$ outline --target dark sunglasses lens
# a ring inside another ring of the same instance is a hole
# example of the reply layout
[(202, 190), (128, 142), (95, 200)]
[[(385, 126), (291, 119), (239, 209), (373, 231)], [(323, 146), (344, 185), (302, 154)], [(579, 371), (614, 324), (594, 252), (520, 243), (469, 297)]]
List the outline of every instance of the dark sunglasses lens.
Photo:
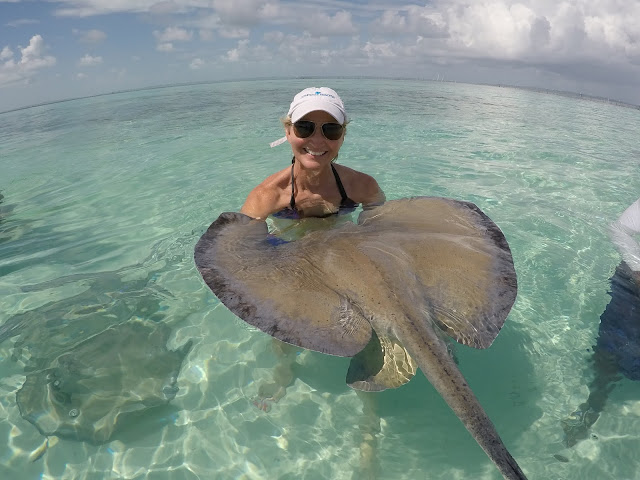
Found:
[(343, 130), (343, 125), (336, 123), (326, 123), (322, 126), (322, 130), (325, 137), (330, 140), (338, 140), (342, 136)]
[(315, 123), (310, 121), (298, 121), (293, 124), (295, 133), (299, 138), (306, 138), (312, 135), (315, 129)]

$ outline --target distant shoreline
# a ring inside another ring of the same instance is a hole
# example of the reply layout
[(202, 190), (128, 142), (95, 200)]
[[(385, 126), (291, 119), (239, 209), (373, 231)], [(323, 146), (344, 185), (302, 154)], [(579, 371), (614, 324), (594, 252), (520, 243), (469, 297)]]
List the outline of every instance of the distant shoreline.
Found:
[[(505, 88), (510, 88), (531, 91), (538, 93), (548, 94), (561, 96), (578, 99), (582, 99), (595, 102), (612, 104), (618, 106), (628, 108), (636, 109), (640, 110), (640, 105), (631, 104), (613, 99), (602, 97), (567, 91), (559, 91), (535, 87), (504, 85)], [(487, 85), (503, 87), (503, 85), (482, 84)]]
[(632, 104), (609, 98), (573, 92), (548, 89), (538, 87), (503, 84), (461, 82), (455, 81), (405, 77), (346, 76), (325, 77), (317, 76), (301, 76), (299, 77), (269, 77), (247, 78), (231, 80), (213, 80), (194, 82), (187, 82), (171, 84), (153, 85), (145, 87), (120, 90), (89, 95), (49, 101), (11, 109), (4, 111), (0, 111), (0, 115), (28, 109), (60, 103), (111, 95), (158, 89), (196, 85), (218, 84), (223, 83), (244, 82), (278, 80), (322, 79), (332, 79), (355, 80), (359, 79), (378, 80), (417, 81), (437, 83), (457, 83), (465, 85), (478, 85), (523, 90), (537, 93), (548, 94), (609, 104), (622, 107), (640, 110), (640, 105)]

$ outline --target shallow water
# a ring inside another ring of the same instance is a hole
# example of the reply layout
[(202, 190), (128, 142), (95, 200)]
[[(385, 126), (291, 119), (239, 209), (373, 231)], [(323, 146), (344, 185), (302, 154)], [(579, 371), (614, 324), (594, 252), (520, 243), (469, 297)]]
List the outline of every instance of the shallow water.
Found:
[[(269, 336), (248, 327), (222, 307), (201, 280), (193, 263), (193, 248), (200, 235), (221, 211), (238, 210), (251, 187), (290, 161), (287, 144), (270, 150), (268, 143), (282, 136), (279, 120), (294, 93), (312, 83), (333, 86), (343, 98), (352, 119), (339, 162), (374, 175), (390, 199), (418, 195), (444, 196), (473, 201), (501, 227), (511, 247), (519, 280), (519, 295), (502, 332), (489, 350), (456, 349), (460, 367), (508, 447), (529, 478), (596, 479), (639, 479), (640, 383), (619, 381), (589, 439), (566, 449), (560, 421), (586, 399), (592, 374), (588, 360), (597, 334), (599, 317), (608, 301), (608, 280), (619, 261), (605, 229), (640, 193), (639, 110), (585, 100), (498, 87), (426, 82), (339, 79), (322, 81), (258, 81), (185, 86), (115, 94), (36, 107), (0, 115), (0, 301), (0, 478), (310, 479), (357, 479), (362, 401), (343, 383), (349, 360), (305, 351), (298, 356), (297, 379), (284, 398), (265, 413), (253, 404), (261, 380), (268, 379), (276, 360)], [(22, 418), (15, 397), (36, 359), (52, 358), (113, 323), (154, 321), (171, 327), (169, 350), (193, 341), (177, 379), (178, 393), (168, 407), (150, 411), (121, 428), (108, 443), (98, 445), (66, 439), (54, 441), (35, 462), (44, 439), (34, 426)], [(418, 374), (407, 386), (377, 395), (382, 422), (378, 448), (379, 478), (500, 479), (500, 474), (424, 377)]]

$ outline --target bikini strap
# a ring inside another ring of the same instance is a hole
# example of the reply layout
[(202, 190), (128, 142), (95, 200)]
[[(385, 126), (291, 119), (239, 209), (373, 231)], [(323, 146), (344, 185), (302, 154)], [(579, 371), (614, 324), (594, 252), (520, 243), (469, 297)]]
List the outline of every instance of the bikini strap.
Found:
[(341, 204), (344, 204), (348, 199), (348, 197), (342, 183), (337, 171), (332, 163), (331, 166), (341, 197)]
[(294, 179), (294, 172), (295, 156), (292, 157), (291, 174), (291, 189), (292, 189), (290, 202), (290, 206), (291, 210), (295, 210), (295, 199), (294, 186), (295, 188)]
[[(338, 173), (333, 164), (331, 164), (331, 168), (334, 175), (339, 192), (341, 196), (341, 206), (346, 204), (347, 200), (353, 203), (347, 195)], [(292, 190), (290, 202), (290, 206), (291, 210), (295, 210), (295, 190), (294, 173), (295, 155), (292, 159), (291, 174), (291, 188)]]

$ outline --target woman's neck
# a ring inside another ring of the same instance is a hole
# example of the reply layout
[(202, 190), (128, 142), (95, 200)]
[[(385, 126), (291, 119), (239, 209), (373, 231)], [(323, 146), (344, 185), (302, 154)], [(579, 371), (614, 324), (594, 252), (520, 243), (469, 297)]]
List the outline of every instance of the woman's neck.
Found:
[(294, 179), (297, 190), (308, 190), (314, 192), (318, 192), (328, 185), (333, 177), (331, 166), (331, 163), (319, 169), (307, 169), (302, 166), (300, 162), (294, 162)]

